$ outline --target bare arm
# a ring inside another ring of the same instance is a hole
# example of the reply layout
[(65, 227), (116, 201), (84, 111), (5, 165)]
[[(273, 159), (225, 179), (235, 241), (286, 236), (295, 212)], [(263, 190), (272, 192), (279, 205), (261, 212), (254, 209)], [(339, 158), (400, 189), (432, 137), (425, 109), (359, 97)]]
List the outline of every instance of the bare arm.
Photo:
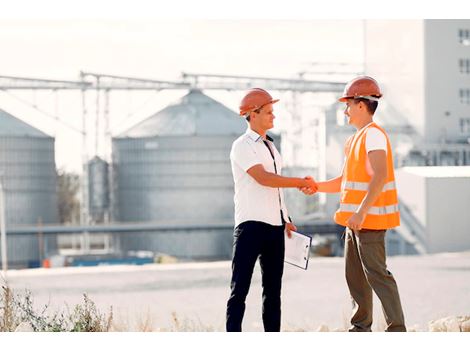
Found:
[(318, 190), (318, 192), (331, 193), (337, 193), (341, 191), (341, 185), (343, 176), (342, 175), (337, 177), (336, 178), (321, 182), (317, 182)]
[[(343, 175), (345, 164), (343, 164), (343, 168), (340, 176), (337, 177), (326, 181), (321, 182), (317, 182), (317, 186), (318, 188), (317, 192), (330, 193), (337, 193), (341, 192), (341, 186)], [(302, 191), (307, 194), (313, 194), (311, 193), (305, 192), (303, 189)]]
[(384, 185), (386, 181), (387, 175), (387, 163), (386, 152), (383, 150), (375, 150), (368, 153), (369, 160), (374, 173), (369, 184), (368, 191), (361, 204), (357, 211), (359, 213), (367, 214), (368, 211), (377, 199), (382, 191)]
[(293, 177), (286, 177), (275, 174), (276, 173), (267, 172), (261, 164), (257, 164), (246, 171), (252, 177), (260, 184), (264, 186), (275, 188), (299, 188), (304, 187), (313, 188), (317, 189), (315, 183), (313, 179), (309, 179)]
[(379, 196), (386, 181), (387, 173), (387, 165), (386, 152), (383, 150), (375, 150), (368, 153), (369, 160), (374, 173), (369, 184), (368, 190), (358, 209), (347, 221), (347, 226), (354, 230), (360, 230), (365, 219), (367, 213)]

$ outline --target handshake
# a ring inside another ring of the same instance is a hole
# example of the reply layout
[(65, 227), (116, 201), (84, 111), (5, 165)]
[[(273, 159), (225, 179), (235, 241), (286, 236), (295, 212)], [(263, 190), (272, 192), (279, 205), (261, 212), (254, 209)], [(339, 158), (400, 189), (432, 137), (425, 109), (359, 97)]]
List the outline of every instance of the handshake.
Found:
[(314, 179), (310, 176), (306, 176), (303, 180), (304, 181), (304, 185), (300, 187), (298, 187), (299, 191), (303, 192), (306, 195), (312, 195), (316, 193), (318, 189), (318, 186)]

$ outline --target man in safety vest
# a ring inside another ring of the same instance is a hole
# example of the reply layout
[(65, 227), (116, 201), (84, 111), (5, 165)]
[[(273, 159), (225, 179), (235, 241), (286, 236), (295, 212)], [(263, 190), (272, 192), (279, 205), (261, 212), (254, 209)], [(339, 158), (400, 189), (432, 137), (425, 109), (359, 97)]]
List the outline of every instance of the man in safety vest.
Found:
[[(371, 331), (373, 313), (372, 306), (373, 300), (372, 291), (374, 291), (381, 301), (387, 325), (386, 331), (406, 331), (405, 323), (397, 285), (391, 272), (387, 270), (384, 238), (386, 230), (399, 226), (400, 220), (391, 146), (387, 133), (372, 120), (382, 94), (376, 80), (366, 76), (361, 76), (352, 80), (347, 84), (339, 101), (346, 103), (345, 113), (349, 123), (357, 129), (356, 133), (347, 140), (345, 147), (345, 162), (341, 176), (324, 182), (317, 182), (318, 192), (334, 193), (341, 192), (340, 206), (334, 217), (335, 222), (346, 227), (345, 234), (345, 273), (353, 305), (353, 312), (350, 331)], [(303, 191), (308, 194), (308, 190)]]

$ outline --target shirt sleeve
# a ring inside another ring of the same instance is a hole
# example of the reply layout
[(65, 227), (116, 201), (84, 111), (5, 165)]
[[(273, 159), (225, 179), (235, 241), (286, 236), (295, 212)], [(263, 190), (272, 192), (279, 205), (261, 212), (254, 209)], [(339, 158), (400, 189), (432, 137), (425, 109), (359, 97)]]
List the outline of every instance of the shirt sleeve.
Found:
[(376, 128), (369, 128), (367, 132), (365, 144), (366, 152), (369, 153), (370, 151), (377, 150), (383, 150), (387, 153), (387, 142), (386, 137), (383, 132)]
[(257, 154), (254, 148), (246, 141), (241, 141), (233, 145), (230, 156), (233, 161), (241, 168), (246, 172), (249, 169), (255, 165), (263, 163), (259, 159)]

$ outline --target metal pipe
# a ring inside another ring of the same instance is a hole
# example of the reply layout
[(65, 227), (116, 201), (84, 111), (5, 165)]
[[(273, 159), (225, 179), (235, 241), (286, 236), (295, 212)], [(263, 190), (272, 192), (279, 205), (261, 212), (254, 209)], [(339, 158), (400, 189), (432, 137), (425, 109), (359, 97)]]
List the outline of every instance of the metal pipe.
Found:
[(5, 202), (4, 201), (4, 191), (2, 182), (0, 180), (0, 222), (1, 244), (2, 266), (3, 275), (6, 281), (7, 275), (8, 266), (7, 255), (7, 246), (5, 222), (6, 222)]

